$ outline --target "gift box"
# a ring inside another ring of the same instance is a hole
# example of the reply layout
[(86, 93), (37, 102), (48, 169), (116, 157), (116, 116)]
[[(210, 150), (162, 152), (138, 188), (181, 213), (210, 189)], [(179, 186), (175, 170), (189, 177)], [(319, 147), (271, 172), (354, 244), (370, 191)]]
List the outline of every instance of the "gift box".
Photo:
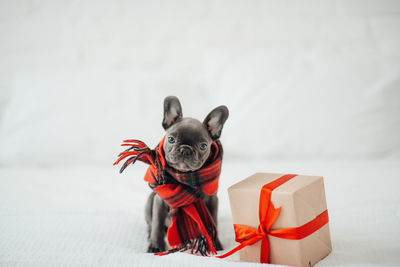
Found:
[(297, 266), (311, 266), (329, 254), (332, 250), (324, 185), (322, 176), (286, 175), (271, 173), (257, 173), (229, 187), (228, 191), (237, 242), (242, 243), (234, 250), (240, 250), (240, 259), (244, 261), (270, 263)]

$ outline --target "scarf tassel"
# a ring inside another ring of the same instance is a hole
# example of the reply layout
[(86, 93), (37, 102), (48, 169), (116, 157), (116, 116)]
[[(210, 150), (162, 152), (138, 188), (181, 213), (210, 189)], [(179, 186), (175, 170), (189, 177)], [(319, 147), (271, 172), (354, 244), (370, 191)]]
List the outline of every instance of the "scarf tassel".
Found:
[(122, 173), (130, 164), (134, 164), (137, 160), (141, 160), (147, 163), (152, 163), (154, 164), (152, 157), (148, 154), (152, 152), (151, 151), (149, 147), (144, 143), (141, 141), (133, 139), (128, 139), (130, 140), (124, 140), (122, 145), (120, 146), (130, 146), (129, 148), (122, 152), (118, 155), (119, 158), (112, 165), (116, 165), (124, 159), (128, 157), (122, 166), (119, 172)]
[[(210, 243), (207, 237), (203, 235), (201, 235), (197, 238), (189, 240), (184, 243), (179, 245), (179, 246), (166, 251), (160, 252), (155, 253), (154, 255), (162, 256), (164, 255), (171, 254), (177, 252), (182, 252), (190, 250), (190, 253), (195, 254), (199, 253), (202, 256), (206, 256), (211, 254), (215, 254), (217, 253), (215, 249), (215, 230), (211, 230), (209, 235), (207, 236), (210, 237), (211, 236), (212, 242)], [(213, 233), (214, 231), (214, 235), (212, 234), (210, 234)]]

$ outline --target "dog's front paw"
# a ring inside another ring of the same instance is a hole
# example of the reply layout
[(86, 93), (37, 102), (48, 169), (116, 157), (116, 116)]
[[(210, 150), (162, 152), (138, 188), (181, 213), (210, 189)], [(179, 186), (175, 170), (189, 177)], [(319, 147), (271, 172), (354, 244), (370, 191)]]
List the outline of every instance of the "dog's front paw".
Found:
[(219, 251), (223, 250), (223, 247), (220, 241), (219, 242), (219, 238), (216, 238), (215, 243), (215, 248), (218, 252)]
[(146, 252), (149, 253), (154, 253), (161, 252), (165, 251), (165, 247), (163, 246), (151, 244), (149, 244)]

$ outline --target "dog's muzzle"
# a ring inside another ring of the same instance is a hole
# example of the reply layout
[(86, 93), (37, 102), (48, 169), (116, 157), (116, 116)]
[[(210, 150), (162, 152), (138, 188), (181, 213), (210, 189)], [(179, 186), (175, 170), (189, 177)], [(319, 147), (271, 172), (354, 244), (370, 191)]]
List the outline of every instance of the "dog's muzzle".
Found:
[(191, 156), (194, 152), (192, 148), (190, 146), (186, 145), (181, 145), (179, 149), (179, 153), (183, 156)]

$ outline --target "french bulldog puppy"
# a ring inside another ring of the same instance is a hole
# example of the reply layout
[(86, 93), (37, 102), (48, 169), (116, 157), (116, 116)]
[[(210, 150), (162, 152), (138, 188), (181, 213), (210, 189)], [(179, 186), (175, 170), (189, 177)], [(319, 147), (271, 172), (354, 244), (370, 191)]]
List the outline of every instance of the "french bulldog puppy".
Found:
[[(223, 126), (229, 115), (228, 107), (224, 106), (220, 106), (211, 111), (206, 117), (202, 124), (199, 120), (192, 118), (183, 118), (181, 105), (177, 97), (170, 96), (165, 98), (164, 103), (164, 117), (162, 123), (163, 128), (166, 130), (166, 137), (163, 147), (165, 154), (166, 163), (171, 167), (182, 172), (188, 172), (200, 169), (206, 161), (210, 153), (211, 144), (220, 137)], [(148, 245), (147, 252), (160, 252), (166, 250), (166, 244), (165, 239), (166, 231), (171, 222), (169, 214), (169, 207), (160, 196), (152, 192), (147, 201), (145, 208), (145, 218), (147, 223), (148, 237)], [(211, 214), (215, 223), (217, 224), (218, 201), (217, 194), (206, 196), (202, 199)], [(223, 250), (217, 234), (215, 246), (216, 250)]]

